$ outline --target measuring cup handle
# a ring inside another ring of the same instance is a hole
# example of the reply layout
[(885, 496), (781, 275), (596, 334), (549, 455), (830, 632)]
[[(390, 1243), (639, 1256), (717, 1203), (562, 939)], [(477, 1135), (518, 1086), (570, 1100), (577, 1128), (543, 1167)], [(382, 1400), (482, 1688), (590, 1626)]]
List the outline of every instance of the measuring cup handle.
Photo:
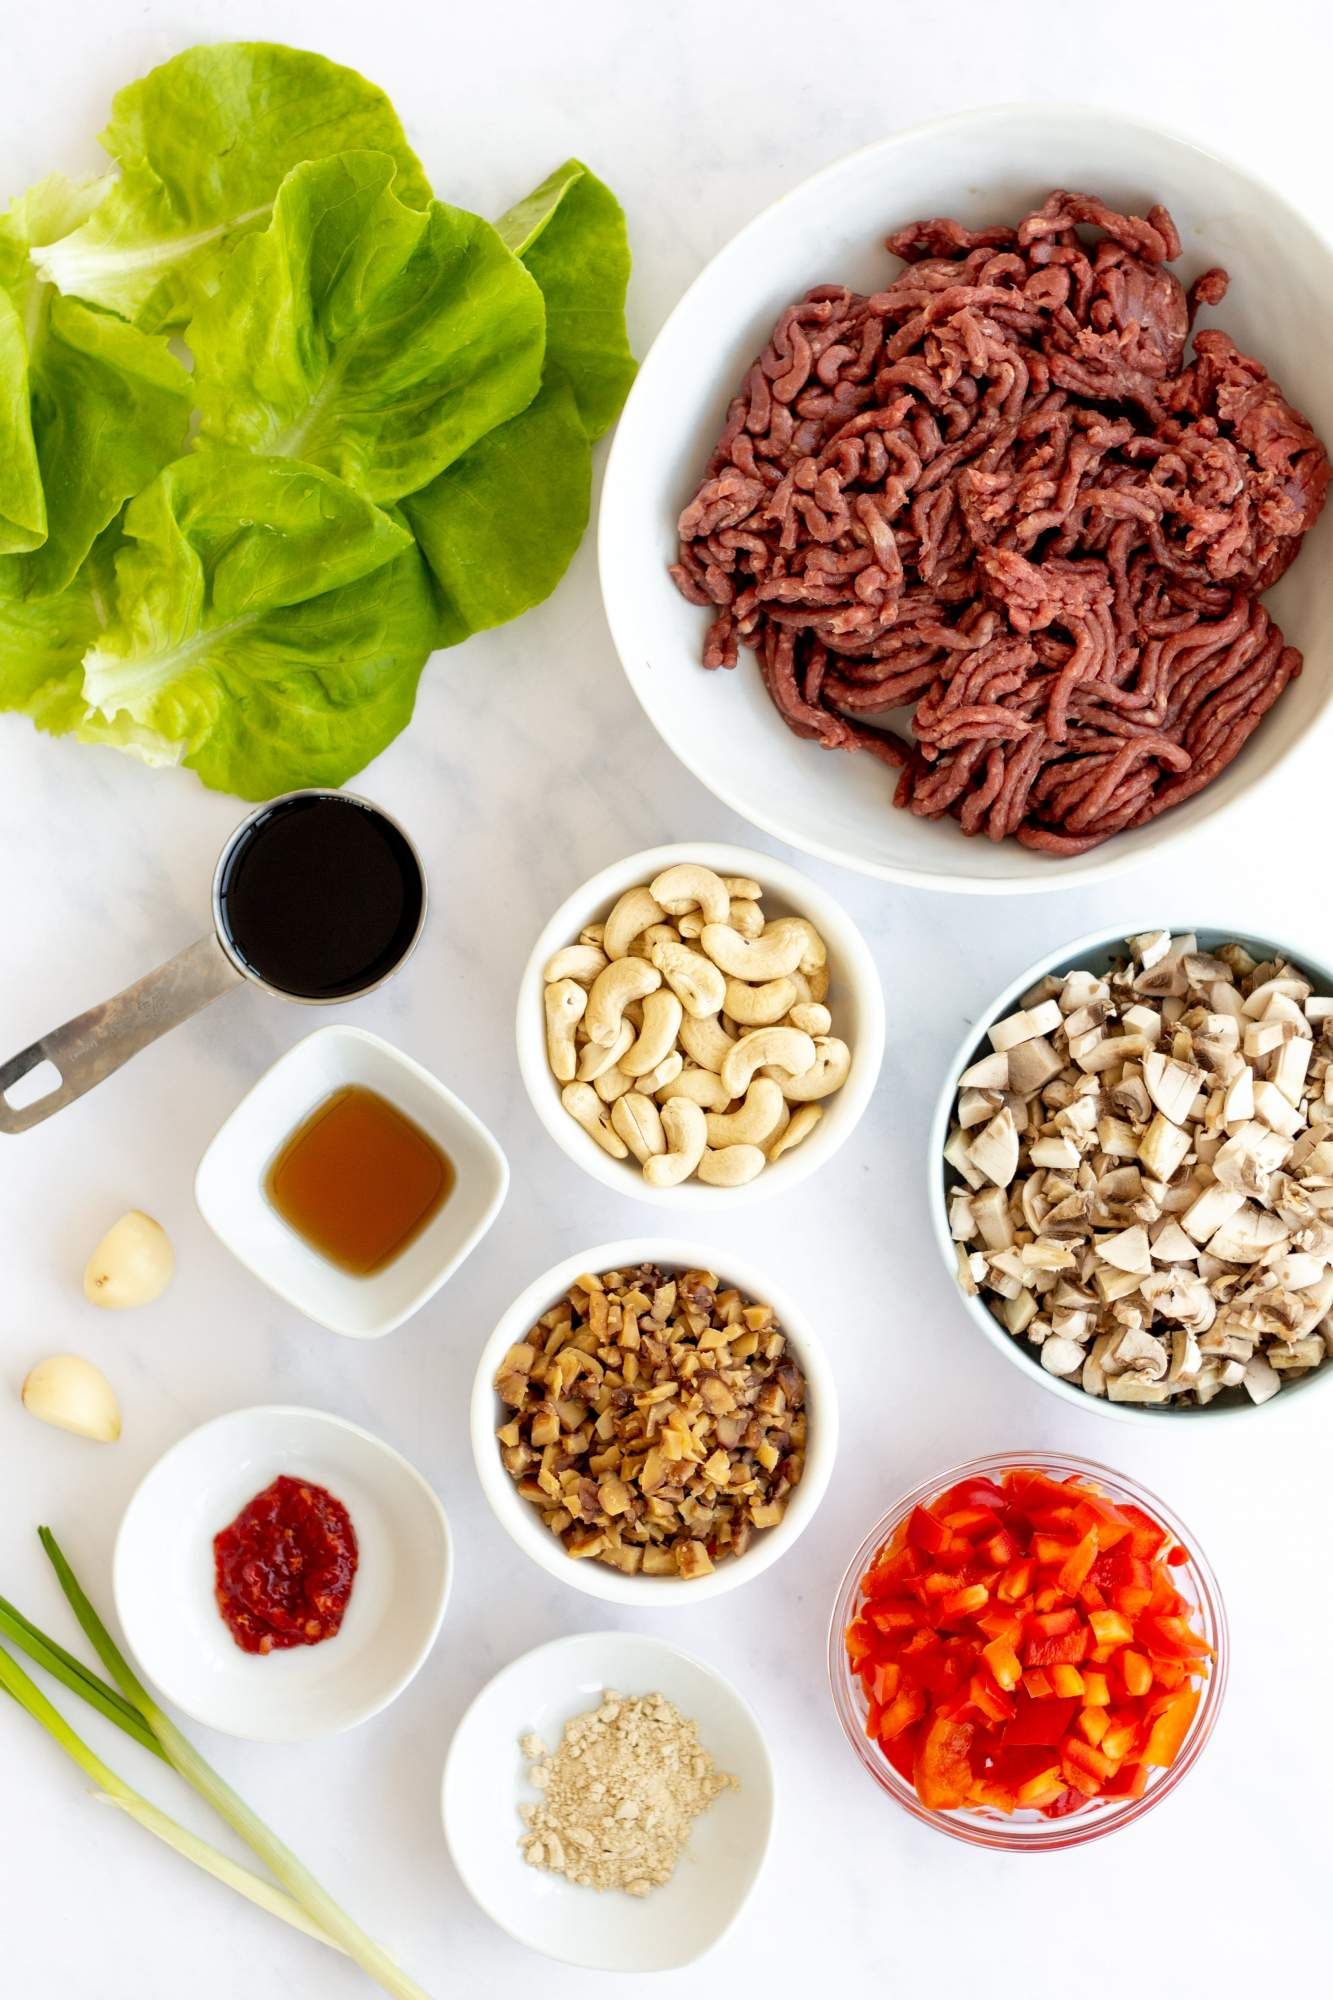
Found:
[[(20, 1133), (38, 1124), (95, 1086), (148, 1044), (189, 1017), (244, 977), (212, 932), (118, 994), (51, 1031), (0, 1066), (0, 1132)], [(42, 1062), (50, 1062), (60, 1074), (60, 1085), (20, 1109), (9, 1104), (8, 1092)]]

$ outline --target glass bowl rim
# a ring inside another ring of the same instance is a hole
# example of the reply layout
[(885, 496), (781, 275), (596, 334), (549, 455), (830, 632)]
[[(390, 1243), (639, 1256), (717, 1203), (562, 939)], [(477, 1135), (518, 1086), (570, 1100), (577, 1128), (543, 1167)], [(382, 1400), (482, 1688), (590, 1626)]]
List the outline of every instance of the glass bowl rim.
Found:
[[(1081, 1455), (1048, 1447), (984, 1453), (960, 1462), (923, 1481), (897, 1500), (868, 1532), (844, 1570), (835, 1595), (829, 1629), (827, 1659), (830, 1690), (840, 1725), (859, 1762), (880, 1788), (918, 1821), (969, 1844), (1011, 1852), (1043, 1852), (1085, 1844), (1133, 1823), (1167, 1797), (1190, 1770), (1211, 1738), (1229, 1677), (1230, 1640), (1224, 1605), (1215, 1572), (1198, 1542), (1167, 1504), (1133, 1477)], [(1178, 1574), (1190, 1578), (1203, 1632), (1216, 1651), (1211, 1674), (1202, 1682), (1199, 1705), (1178, 1756), (1137, 1800), (1128, 1800), (1107, 1810), (1092, 1804), (1062, 1818), (1013, 1821), (927, 1807), (866, 1735), (858, 1702), (860, 1688), (847, 1660), (844, 1637), (868, 1562), (912, 1509), (960, 1480), (1030, 1466), (1041, 1471), (1069, 1473), (1100, 1483), (1114, 1502), (1117, 1493), (1146, 1508), (1189, 1554)]]

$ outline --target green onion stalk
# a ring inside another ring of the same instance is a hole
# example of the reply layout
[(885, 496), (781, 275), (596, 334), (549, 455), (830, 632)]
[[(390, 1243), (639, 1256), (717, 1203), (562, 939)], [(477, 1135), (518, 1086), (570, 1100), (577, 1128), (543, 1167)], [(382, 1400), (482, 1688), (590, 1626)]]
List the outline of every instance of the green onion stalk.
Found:
[(102, 1680), (0, 1597), (0, 1637), (6, 1638), (141, 1745), (173, 1767), (259, 1857), (275, 1880), (269, 1883), (182, 1827), (129, 1787), (75, 1733), (17, 1662), (0, 1646), (0, 1684), (38, 1721), (96, 1785), (98, 1797), (122, 1810), (198, 1866), (301, 1931), (351, 1958), (394, 2000), (430, 2000), (424, 1990), (354, 1923), (304, 1866), (212, 1768), (153, 1699), (123, 1656), (78, 1582), (54, 1535), (44, 1526), (38, 1533), (68, 1603), (111, 1680)]

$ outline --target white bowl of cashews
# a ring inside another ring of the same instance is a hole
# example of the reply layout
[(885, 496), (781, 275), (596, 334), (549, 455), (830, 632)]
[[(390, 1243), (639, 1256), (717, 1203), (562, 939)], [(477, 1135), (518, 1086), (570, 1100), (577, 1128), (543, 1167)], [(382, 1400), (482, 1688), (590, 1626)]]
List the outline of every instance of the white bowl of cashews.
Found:
[(550, 1135), (569, 1157), (611, 1190), (666, 1207), (703, 1208), (781, 1194), (817, 1171), (847, 1139), (868, 1104), (882, 1061), (886, 1019), (879, 974), (863, 938), (839, 903), (793, 867), (759, 851), (700, 841), (646, 849), (604, 868), (565, 900), (538, 937), (521, 982), (517, 1016), (518, 1065), (533, 1105)]

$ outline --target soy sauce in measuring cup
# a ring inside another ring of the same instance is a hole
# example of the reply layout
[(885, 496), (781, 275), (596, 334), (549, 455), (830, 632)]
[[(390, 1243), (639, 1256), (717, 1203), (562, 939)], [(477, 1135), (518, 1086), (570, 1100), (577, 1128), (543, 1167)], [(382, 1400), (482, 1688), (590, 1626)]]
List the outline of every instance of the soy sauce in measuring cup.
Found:
[(411, 949), (421, 925), (425, 903), (424, 873), (412, 844), (392, 820), (364, 801), (338, 793), (303, 793), (278, 800), (244, 826), (223, 857), (215, 888), (215, 908), (220, 939), (242, 970), (278, 992), (303, 1001), (325, 1002), (367, 991), (389, 975)]

